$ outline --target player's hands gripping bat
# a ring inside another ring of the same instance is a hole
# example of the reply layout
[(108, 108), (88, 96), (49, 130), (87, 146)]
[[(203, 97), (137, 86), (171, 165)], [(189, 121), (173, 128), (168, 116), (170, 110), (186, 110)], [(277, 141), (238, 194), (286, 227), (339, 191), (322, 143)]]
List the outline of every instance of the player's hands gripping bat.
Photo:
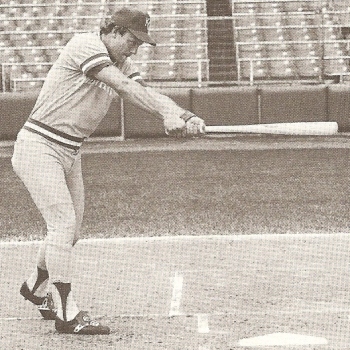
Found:
[(205, 121), (194, 114), (188, 111), (187, 111), (179, 118), (168, 118), (164, 119), (164, 125), (166, 134), (170, 136), (177, 137), (181, 137), (200, 136), (205, 134)]
[(182, 135), (186, 125), (186, 122), (181, 118), (177, 117), (173, 117), (171, 118), (164, 118), (164, 125), (165, 133), (170, 136), (177, 137), (181, 137), (184, 135)]
[(196, 115), (188, 111), (186, 111), (181, 117), (185, 122), (185, 126), (184, 131), (185, 135), (183, 136), (201, 136), (201, 135), (205, 134), (205, 121)]
[[(161, 94), (149, 87), (144, 87), (139, 84), (133, 84), (129, 80), (127, 84), (122, 85), (125, 91), (126, 88), (128, 93), (116, 89), (122, 97), (129, 99), (135, 104), (144, 109), (161, 117), (164, 125), (165, 133), (170, 136), (180, 137), (200, 135), (205, 133), (205, 124), (203, 120), (189, 111), (185, 110), (179, 106), (171, 99), (167, 96)], [(131, 85), (132, 89), (126, 86)]]

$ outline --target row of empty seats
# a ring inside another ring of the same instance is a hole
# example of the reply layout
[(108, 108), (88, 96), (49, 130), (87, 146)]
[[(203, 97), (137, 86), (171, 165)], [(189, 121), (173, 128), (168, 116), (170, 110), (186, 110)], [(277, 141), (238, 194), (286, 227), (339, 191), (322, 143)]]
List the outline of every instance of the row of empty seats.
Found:
[(276, 78), (313, 78), (328, 75), (346, 75), (349, 71), (349, 42), (343, 39), (341, 32), (342, 25), (339, 21), (338, 13), (334, 13), (329, 2), (311, 1), (267, 1), (250, 3), (235, 2), (234, 10), (236, 46), (239, 78), (265, 77)]
[[(57, 0), (48, 2), (41, 0), (11, 0), (6, 4), (0, 4), (0, 61), (2, 65), (2, 90), (19, 89), (26, 85), (30, 87), (40, 85), (52, 63), (58, 56), (61, 49), (74, 33), (86, 31), (98, 31), (102, 19), (114, 10), (115, 6), (130, 5), (138, 6), (151, 14), (151, 34), (156, 40), (158, 44), (156, 48), (146, 45), (141, 46), (135, 58), (139, 65), (141, 74), (150, 80), (209, 80), (208, 39), (208, 22), (211, 18), (206, 15), (206, 0), (121, 0), (114, 2), (107, 0), (88, 1), (84, 0)], [(344, 18), (350, 19), (350, 6), (347, 0), (251, 0), (232, 0), (232, 13), (237, 64), (238, 80), (253, 76), (265, 79), (276, 78), (316, 78), (323, 75), (349, 74), (349, 38), (343, 38)]]
[(208, 68), (206, 6), (205, 0), (184, 1), (166, 0), (137, 2), (127, 1), (108, 2), (104, 1), (86, 2), (87, 1), (65, 2), (56, 0), (53, 4), (42, 1), (30, 1), (26, 7), (22, 2), (11, 1), (9, 5), (0, 5), (1, 12), (0, 19), (0, 61), (2, 65), (2, 89), (6, 91), (12, 89), (19, 89), (27, 84), (28, 87), (40, 86), (48, 70), (59, 54), (61, 49), (76, 32), (93, 31), (99, 31), (101, 21), (117, 7), (123, 5), (142, 4), (141, 8), (151, 14), (151, 25), (150, 34), (158, 42), (155, 48), (148, 45), (141, 46), (138, 53), (134, 58), (139, 64), (141, 74), (151, 80), (203, 80), (208, 79)]

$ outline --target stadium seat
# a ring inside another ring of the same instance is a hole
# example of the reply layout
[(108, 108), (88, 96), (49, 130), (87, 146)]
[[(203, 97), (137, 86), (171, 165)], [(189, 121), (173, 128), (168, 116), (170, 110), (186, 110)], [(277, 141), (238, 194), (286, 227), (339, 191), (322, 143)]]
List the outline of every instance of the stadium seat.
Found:
[(309, 59), (311, 60), (296, 60), (295, 63), (298, 75), (302, 78), (307, 78), (318, 77), (320, 73), (320, 69), (318, 65), (318, 60), (314, 59)]
[(239, 42), (251, 42), (253, 37), (257, 35), (258, 34), (257, 29), (253, 28), (240, 28), (242, 29), (237, 29), (236, 34), (236, 41)]
[(170, 61), (168, 61), (170, 62), (153, 64), (150, 68), (148, 72), (148, 78), (155, 80), (165, 81), (168, 80), (176, 80), (177, 75), (175, 70), (174, 69), (174, 62)]
[(348, 67), (346, 64), (345, 60), (341, 58), (337, 58), (335, 59), (326, 59), (324, 62), (324, 70), (325, 74), (329, 75), (333, 75), (347, 72), (349, 71)]
[(350, 4), (346, 1), (335, 1), (334, 4), (334, 10), (337, 11), (337, 17), (340, 25), (348, 26), (350, 22)]
[(11, 91), (26, 91), (35, 89), (39, 89), (42, 85), (43, 84), (43, 80), (41, 79), (37, 79), (33, 78), (29, 75), (19, 78), (11, 79)]
[(39, 78), (45, 78), (51, 66), (43, 62), (44, 63), (35, 63), (26, 65), (25, 68), (27, 72), (32, 74), (34, 77)]
[(173, 60), (175, 57), (177, 49), (177, 46), (173, 45), (166, 45), (158, 44), (152, 51), (152, 59), (155, 60), (164, 60), (168, 59), (169, 60)]
[(234, 1), (232, 5), (233, 9), (233, 12), (237, 14), (251, 14), (255, 12), (257, 5), (257, 3), (251, 2), (252, 3), (241, 1), (243, 2), (238, 1)]
[(58, 57), (60, 53), (60, 48), (46, 48), (44, 51), (44, 53), (48, 59), (48, 62), (54, 62)]
[(4, 17), (6, 18), (0, 21), (0, 29), (4, 32), (9, 32), (19, 30), (16, 28), (21, 28), (19, 27), (18, 27), (16, 22), (15, 20), (8, 17)]
[(147, 9), (150, 15), (154, 16), (168, 14), (168, 15), (177, 13), (176, 9), (177, 8), (172, 6), (175, 4), (175, 1), (171, 2), (167, 1), (159, 1), (158, 3), (156, 2), (152, 3), (152, 6), (149, 5), (149, 7)]
[(80, 22), (79, 29), (89, 31), (99, 31), (99, 30), (101, 23), (101, 18), (99, 17), (84, 17), (86, 18), (82, 18)]
[[(256, 79), (263, 78), (267, 78), (268, 76), (268, 69), (266, 68), (266, 64), (258, 66), (256, 66), (253, 70), (253, 78)], [(241, 75), (240, 73), (241, 78), (248, 79), (251, 77), (251, 66), (249, 62), (241, 62), (240, 69)]]
[(10, 34), (11, 41), (15, 47), (28, 47), (33, 46), (35, 45), (35, 41), (33, 37), (30, 33), (22, 32), (23, 33)]
[(27, 49), (23, 49), (21, 50), (23, 58), (23, 62), (34, 62), (39, 63), (46, 62), (47, 60), (47, 58), (43, 49), (39, 48), (31, 48)]
[(46, 46), (52, 46), (59, 45), (62, 40), (62, 34), (55, 32), (38, 32), (35, 37), (36, 42), (41, 46), (45, 47)]
[(179, 79), (183, 80), (184, 81), (196, 81), (200, 78), (201, 81), (205, 81), (208, 80), (207, 67), (205, 63), (200, 63), (202, 64), (201, 68), (201, 72), (199, 69), (198, 63), (187, 62), (183, 62), (183, 63), (178, 64), (177, 68), (178, 72)]
[(182, 46), (178, 46), (176, 50), (176, 57), (180, 59), (206, 59), (208, 55), (207, 52), (207, 44), (200, 43), (200, 44)]
[(264, 37), (265, 41), (284, 41), (286, 36), (288, 32), (284, 29), (280, 27), (276, 27), (274, 28), (267, 28), (263, 29), (262, 34)]
[(46, 16), (47, 6), (38, 6), (37, 4), (33, 4), (33, 6), (28, 6), (26, 9), (27, 16), (24, 12), (23, 16), (32, 17), (42, 17)]
[(34, 6), (40, 4), (38, 5), (46, 3), (45, 2), (45, 0), (22, 0), (17, 3), (26, 4), (31, 5), (27, 7), (29, 7), (33, 5)]
[(256, 27), (256, 22), (255, 17), (250, 15), (244, 14), (239, 14), (239, 16), (235, 16), (235, 20), (234, 18), (235, 23), (235, 27), (240, 27), (247, 28)]
[(185, 14), (193, 16), (201, 15), (202, 14), (206, 14), (206, 1), (201, 1), (199, 2), (193, 1), (193, 3), (189, 2), (187, 3), (183, 3), (179, 1), (177, 3), (177, 9), (178, 13), (183, 14)]
[(294, 76), (295, 76), (295, 74), (294, 65), (292, 61), (287, 58), (288, 59), (280, 60), (272, 60), (270, 61), (269, 74), (271, 78), (276, 78), (274, 79), (283, 78), (290, 78)]
[(40, 30), (47, 31), (52, 31), (59, 30), (59, 29), (62, 25), (62, 24), (61, 20), (58, 19), (53, 16), (48, 16), (50, 17), (42, 18), (41, 17), (40, 22), (39, 26)]
[(177, 40), (183, 43), (194, 43), (199, 44), (208, 42), (207, 36), (207, 32), (206, 28), (203, 28), (199, 26), (198, 27), (194, 27), (192, 23), (186, 22), (188, 23), (184, 23), (183, 30), (179, 31), (177, 36), (178, 38)]
[(178, 35), (176, 30), (170, 28), (168, 29), (163, 28), (165, 29), (154, 31), (153, 30), (150, 34), (158, 44), (173, 44), (177, 42), (177, 35)]
[(26, 74), (27, 72), (24, 65), (16, 64), (14, 64), (10, 66), (9, 75), (10, 73), (10, 79), (19, 78), (20, 78)]

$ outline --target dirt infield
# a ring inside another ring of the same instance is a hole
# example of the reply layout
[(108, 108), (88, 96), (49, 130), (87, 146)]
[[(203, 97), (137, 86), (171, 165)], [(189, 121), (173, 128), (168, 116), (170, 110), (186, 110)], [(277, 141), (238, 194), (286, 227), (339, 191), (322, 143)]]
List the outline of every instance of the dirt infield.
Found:
[[(36, 309), (17, 294), (18, 285), (11, 281), (23, 279), (29, 271), (27, 261), (33, 261), (38, 244), (1, 244), (2, 294), (8, 296), (0, 307), (1, 323), (0, 349), (83, 349), (94, 347), (98, 349), (209, 349), (235, 350), (250, 349), (239, 345), (241, 339), (280, 332), (326, 338), (328, 345), (294, 347), (290, 344), (278, 347), (263, 347), (263, 349), (348, 349), (350, 341), (348, 330), (350, 304), (348, 296), (349, 275), (348, 270), (350, 259), (348, 252), (349, 235), (292, 235), (189, 237), (100, 240), (82, 241), (77, 245), (74, 280), (75, 292), (79, 299), (81, 307), (90, 311), (112, 327), (111, 336), (81, 336), (59, 335), (54, 331), (52, 322), (39, 319)], [(18, 267), (12, 270), (10, 265)]]

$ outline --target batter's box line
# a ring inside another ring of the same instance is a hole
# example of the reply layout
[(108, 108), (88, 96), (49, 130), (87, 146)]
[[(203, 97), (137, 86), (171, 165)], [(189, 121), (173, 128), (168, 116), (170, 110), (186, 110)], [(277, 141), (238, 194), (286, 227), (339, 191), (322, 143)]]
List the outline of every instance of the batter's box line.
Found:
[[(276, 234), (272, 233), (262, 234), (253, 233), (249, 234), (238, 234), (216, 235), (210, 235), (190, 236), (186, 235), (178, 236), (174, 236), (126, 237), (98, 238), (88, 238), (79, 240), (78, 245), (104, 244), (102, 245), (111, 243), (116, 244), (125, 244), (132, 243), (137, 244), (141, 243), (162, 242), (186, 242), (203, 241), (207, 242), (224, 241), (254, 241), (275, 240), (279, 241), (286, 240), (291, 240), (295, 239), (299, 240), (318, 238), (327, 239), (344, 238), (349, 239), (350, 236), (348, 232), (324, 233), (315, 233), (302, 232), (298, 233), (294, 233)], [(21, 241), (0, 241), (0, 246), (6, 247), (9, 246), (37, 246), (41, 244), (43, 240)]]

